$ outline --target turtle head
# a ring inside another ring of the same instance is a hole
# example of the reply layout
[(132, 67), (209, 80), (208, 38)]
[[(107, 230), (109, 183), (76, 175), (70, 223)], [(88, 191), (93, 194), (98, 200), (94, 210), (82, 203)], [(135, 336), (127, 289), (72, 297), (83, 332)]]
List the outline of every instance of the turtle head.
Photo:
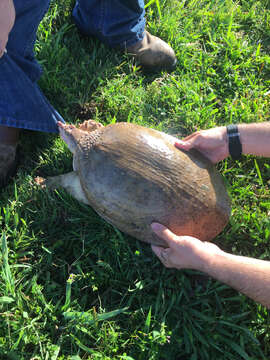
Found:
[(85, 132), (75, 127), (74, 125), (70, 125), (62, 123), (63, 122), (58, 122), (59, 131), (61, 137), (67, 145), (71, 152), (74, 154), (76, 151), (78, 144), (83, 136), (85, 136)]

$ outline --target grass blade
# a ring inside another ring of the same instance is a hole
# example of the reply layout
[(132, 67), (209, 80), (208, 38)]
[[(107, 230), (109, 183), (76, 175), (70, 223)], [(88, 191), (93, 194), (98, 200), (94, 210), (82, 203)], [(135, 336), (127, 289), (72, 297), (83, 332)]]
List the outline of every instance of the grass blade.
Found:
[(11, 271), (8, 259), (8, 249), (7, 244), (5, 231), (4, 233), (3, 231), (1, 239), (2, 245), (2, 253), (3, 263), (2, 267), (3, 277), (5, 281), (6, 289), (7, 293), (11, 293), (10, 294), (15, 297), (15, 284)]
[(73, 320), (79, 321), (85, 324), (92, 325), (97, 321), (102, 321), (110, 319), (128, 310), (128, 306), (124, 308), (118, 309), (110, 312), (99, 314), (93, 315), (87, 312), (75, 312), (77, 311), (71, 312), (64, 312), (63, 315), (65, 319), (66, 320), (71, 321), (75, 321)]

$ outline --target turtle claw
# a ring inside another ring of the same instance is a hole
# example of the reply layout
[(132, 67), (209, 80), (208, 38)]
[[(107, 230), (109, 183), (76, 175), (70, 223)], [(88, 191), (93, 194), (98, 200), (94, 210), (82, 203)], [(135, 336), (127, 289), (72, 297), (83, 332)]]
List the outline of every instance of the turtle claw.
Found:
[(34, 182), (42, 189), (49, 189), (53, 190), (57, 188), (58, 186), (57, 182), (53, 180), (55, 179), (53, 178), (58, 178), (58, 176), (54, 177), (45, 178), (38, 176), (36, 178), (35, 176)]
[(39, 186), (42, 188), (46, 188), (46, 179), (42, 177), (38, 176), (36, 178), (35, 176), (34, 182)]

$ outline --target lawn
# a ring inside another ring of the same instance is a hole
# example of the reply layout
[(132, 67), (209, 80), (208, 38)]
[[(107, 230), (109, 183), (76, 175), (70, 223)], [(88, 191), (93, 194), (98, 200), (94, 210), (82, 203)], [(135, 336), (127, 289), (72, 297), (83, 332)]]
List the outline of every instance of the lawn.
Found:
[[(261, 360), (270, 358), (270, 317), (267, 309), (228, 287), (196, 271), (180, 271), (164, 268), (153, 254), (149, 246), (123, 234), (105, 222), (89, 207), (78, 202), (63, 191), (49, 192), (38, 187), (34, 180), (37, 175), (45, 177), (60, 174), (72, 170), (72, 155), (57, 135), (29, 132), (22, 133), (21, 144), (22, 153), (20, 167), (16, 176), (1, 193), (0, 206), (1, 241), (0, 262), (0, 358), (15, 360), (83, 360), (88, 359), (117, 360)], [(49, 100), (68, 122), (76, 123), (88, 119), (100, 121), (105, 125), (113, 122), (126, 121), (144, 125), (181, 137), (197, 130), (232, 123), (269, 121), (270, 99), (270, 6), (268, 0), (160, 0), (159, 7), (153, 1), (147, 8), (147, 27), (149, 31), (163, 38), (174, 48), (178, 59), (177, 69), (170, 73), (146, 74), (137, 64), (122, 53), (111, 50), (93, 38), (81, 37), (71, 19), (72, 0), (54, 0), (38, 31), (36, 54), (45, 71), (39, 83)], [(217, 165), (224, 178), (232, 201), (232, 216), (228, 225), (214, 242), (230, 253), (270, 260), (270, 160), (248, 156), (239, 163), (228, 159)]]

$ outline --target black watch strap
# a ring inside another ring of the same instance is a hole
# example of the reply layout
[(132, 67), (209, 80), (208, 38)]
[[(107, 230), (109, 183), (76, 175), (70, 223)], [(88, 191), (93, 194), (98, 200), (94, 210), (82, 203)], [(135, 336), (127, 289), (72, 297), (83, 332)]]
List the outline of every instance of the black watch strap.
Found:
[(240, 141), (240, 137), (237, 125), (233, 124), (231, 124), (226, 127), (227, 128), (228, 144), (229, 148), (229, 152), (233, 160), (238, 160), (241, 158), (242, 152), (242, 145)]

